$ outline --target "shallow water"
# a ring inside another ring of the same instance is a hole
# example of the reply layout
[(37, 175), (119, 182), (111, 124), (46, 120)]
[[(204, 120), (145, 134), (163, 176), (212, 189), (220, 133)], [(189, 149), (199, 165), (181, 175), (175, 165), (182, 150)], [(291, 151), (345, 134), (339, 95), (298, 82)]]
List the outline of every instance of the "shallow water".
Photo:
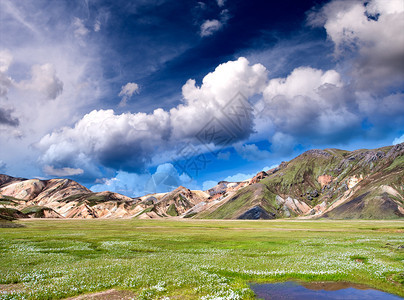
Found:
[(287, 282), (267, 284), (251, 284), (251, 288), (256, 294), (257, 298), (266, 300), (273, 299), (286, 299), (291, 300), (295, 299), (304, 300), (319, 300), (326, 299), (330, 300), (334, 299), (353, 300), (357, 299), (362, 300), (370, 299), (375, 300), (400, 300), (404, 299), (398, 296), (370, 288), (364, 285), (353, 284), (348, 282), (296, 282), (291, 281)]

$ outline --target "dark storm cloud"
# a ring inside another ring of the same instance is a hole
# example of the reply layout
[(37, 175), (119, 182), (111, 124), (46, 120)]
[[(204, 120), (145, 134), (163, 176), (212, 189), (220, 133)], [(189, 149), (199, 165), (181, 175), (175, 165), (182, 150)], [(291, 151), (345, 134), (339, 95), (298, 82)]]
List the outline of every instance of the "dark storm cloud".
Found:
[(12, 110), (5, 109), (0, 107), (0, 124), (1, 124), (9, 126), (16, 127), (18, 126), (20, 122), (19, 119), (12, 116)]

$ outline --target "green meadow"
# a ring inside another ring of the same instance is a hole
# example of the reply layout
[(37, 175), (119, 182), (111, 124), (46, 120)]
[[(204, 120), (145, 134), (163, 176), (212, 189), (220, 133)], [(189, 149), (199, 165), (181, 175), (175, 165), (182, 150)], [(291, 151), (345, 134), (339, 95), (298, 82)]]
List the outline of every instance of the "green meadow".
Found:
[(60, 299), (82, 294), (112, 289), (132, 291), (135, 299), (254, 299), (254, 294), (249, 288), (249, 282), (271, 282), (292, 279), (307, 281), (347, 281), (365, 284), (384, 291), (404, 296), (404, 221), (318, 221), (296, 220), (254, 221), (176, 220), (53, 220), (18, 220), (25, 228), (0, 228), (0, 299)]

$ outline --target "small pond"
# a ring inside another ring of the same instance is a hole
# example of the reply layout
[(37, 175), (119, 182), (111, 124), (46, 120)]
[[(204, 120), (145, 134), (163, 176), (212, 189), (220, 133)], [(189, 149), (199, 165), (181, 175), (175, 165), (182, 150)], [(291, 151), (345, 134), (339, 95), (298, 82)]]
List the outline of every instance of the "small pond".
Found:
[(364, 285), (360, 285), (347, 282), (301, 282), (287, 281), (289, 282), (284, 282), (268, 284), (251, 284), (251, 288), (256, 294), (257, 298), (266, 300), (273, 299), (286, 299), (291, 300), (295, 299), (304, 300), (319, 300), (325, 299), (330, 300), (334, 299), (353, 300), (357, 299), (364, 300), (368, 299), (377, 300), (400, 300), (404, 299), (398, 296), (373, 289)]

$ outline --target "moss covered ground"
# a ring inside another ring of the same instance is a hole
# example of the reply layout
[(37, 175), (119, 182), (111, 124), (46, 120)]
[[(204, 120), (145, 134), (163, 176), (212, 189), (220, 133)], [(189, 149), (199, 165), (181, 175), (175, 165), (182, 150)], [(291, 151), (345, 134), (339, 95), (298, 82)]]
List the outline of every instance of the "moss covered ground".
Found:
[(308, 281), (329, 280), (361, 283), (404, 297), (404, 221), (330, 221), (282, 220), (260, 221), (174, 220), (44, 220), (19, 220), (24, 228), (0, 228), (0, 299), (56, 299), (115, 288), (134, 291), (137, 299), (254, 299), (254, 294), (248, 287), (248, 282), (267, 282), (297, 279)]

